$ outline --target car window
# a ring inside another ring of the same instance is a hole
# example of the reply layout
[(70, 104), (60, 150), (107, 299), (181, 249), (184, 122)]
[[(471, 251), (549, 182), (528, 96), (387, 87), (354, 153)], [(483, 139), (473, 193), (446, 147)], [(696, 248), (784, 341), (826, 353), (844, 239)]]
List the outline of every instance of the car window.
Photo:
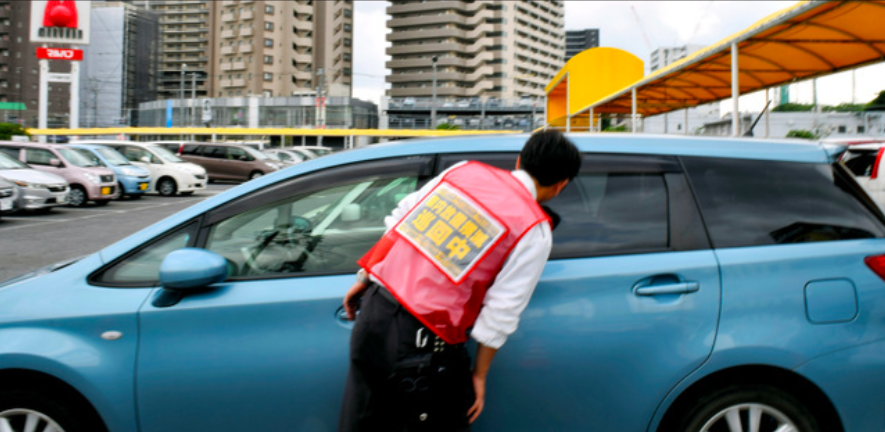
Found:
[(184, 155), (195, 155), (199, 154), (198, 150), (200, 146), (196, 144), (184, 144), (186, 145), (181, 146), (181, 154)]
[(713, 158), (686, 157), (683, 160), (695, 191), (714, 245), (716, 248), (811, 242), (883, 237), (885, 230), (882, 223), (869, 205), (864, 204), (864, 197), (840, 165)]
[(860, 151), (849, 151), (844, 155), (842, 163), (856, 176), (860, 176), (867, 177), (871, 176), (877, 153), (877, 150), (864, 150)]
[(246, 161), (250, 161), (255, 159), (251, 157), (242, 149), (234, 147), (227, 147), (227, 159), (233, 160)]
[[(662, 250), (671, 248), (669, 220), (670, 208), (668, 190), (663, 173), (677, 169), (674, 160), (638, 155), (585, 155), (581, 173), (555, 198), (544, 205), (558, 222), (553, 232), (554, 241), (551, 258), (577, 257)], [(512, 170), (515, 166), (517, 153), (441, 155), (440, 165), (444, 169), (462, 160), (476, 160), (503, 169)]]
[(19, 148), (11, 147), (0, 147), (0, 151), (16, 159), (18, 159), (20, 153), (20, 149)]
[(87, 156), (76, 149), (64, 148), (56, 149), (63, 158), (69, 163), (75, 166), (85, 168), (99, 166), (103, 166), (104, 164), (100, 162), (93, 162), (93, 159), (97, 160), (97, 158), (89, 152), (86, 152), (91, 156)]
[(417, 176), (360, 179), (343, 185), (319, 189), (241, 213), (212, 226), (205, 249), (218, 253), (236, 264), (237, 270), (232, 276), (260, 276), (307, 272), (356, 271), (356, 262), (382, 235), (385, 229), (384, 219), (404, 196), (416, 190)]
[(43, 165), (50, 166), (50, 159), (59, 159), (50, 151), (45, 149), (31, 148), (25, 148), (25, 163), (33, 165)]
[(168, 254), (174, 251), (191, 245), (197, 227), (197, 223), (190, 223), (175, 230), (156, 241), (115, 262), (111, 266), (101, 270), (90, 278), (90, 283), (105, 286), (129, 286), (136, 287), (155, 286), (159, 284), (159, 272), (162, 261)]
[(86, 149), (75, 148), (77, 149), (73, 149), (82, 156), (86, 158), (92, 166), (106, 167), (107, 165), (95, 154), (91, 151)]
[(200, 151), (200, 156), (219, 159), (227, 159), (227, 148), (219, 146), (203, 146)]
[(159, 159), (151, 153), (144, 149), (140, 147), (132, 146), (122, 146), (117, 150), (122, 154), (129, 160), (139, 162), (145, 162), (155, 164), (161, 163)]
[(9, 156), (5, 153), (0, 153), (0, 169), (28, 169), (29, 166), (23, 163), (16, 158)]
[(152, 152), (156, 154), (161, 159), (167, 162), (172, 163), (183, 163), (184, 161), (174, 154), (174, 153), (163, 147), (157, 146), (150, 146)]
[(124, 166), (131, 165), (129, 161), (118, 152), (110, 148), (97, 148), (96, 151), (106, 160), (111, 164), (115, 166)]

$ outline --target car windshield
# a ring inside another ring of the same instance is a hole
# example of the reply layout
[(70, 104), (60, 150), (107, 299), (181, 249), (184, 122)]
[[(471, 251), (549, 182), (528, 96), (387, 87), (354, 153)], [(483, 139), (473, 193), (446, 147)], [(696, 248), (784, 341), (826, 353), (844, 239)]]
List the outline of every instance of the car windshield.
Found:
[(311, 148), (310, 150), (319, 156), (322, 156), (327, 155), (331, 153), (331, 150), (323, 148)]
[(80, 148), (76, 148), (73, 150), (80, 154), (89, 160), (95, 166), (99, 166), (106, 167), (107, 165), (97, 156), (89, 150)]
[(95, 167), (100, 165), (95, 163), (89, 158), (80, 153), (74, 149), (66, 148), (59, 148), (58, 151), (61, 156), (69, 163), (75, 166), (87, 168), (88, 167)]
[(266, 160), (271, 159), (269, 156), (261, 152), (250, 147), (244, 146), (240, 148), (242, 148), (248, 153), (253, 156), (256, 160)]
[(20, 161), (9, 156), (6, 153), (0, 152), (0, 169), (6, 170), (17, 169), (28, 169), (29, 166)]
[(124, 166), (131, 165), (128, 159), (127, 159), (115, 150), (108, 148), (100, 148), (95, 150), (109, 163), (114, 166)]
[(150, 146), (150, 148), (153, 152), (162, 159), (168, 162), (175, 163), (184, 163), (185, 161), (181, 159), (167, 149), (158, 145)]

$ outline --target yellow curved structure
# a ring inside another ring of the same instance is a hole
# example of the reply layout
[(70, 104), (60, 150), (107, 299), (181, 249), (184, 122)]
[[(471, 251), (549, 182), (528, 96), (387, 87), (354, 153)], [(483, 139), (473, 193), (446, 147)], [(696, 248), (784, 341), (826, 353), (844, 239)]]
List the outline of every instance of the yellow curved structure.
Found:
[[(601, 47), (586, 50), (571, 58), (545, 88), (547, 95), (547, 121), (550, 126), (565, 126), (566, 119), (591, 104), (613, 93), (642, 79), (644, 75), (644, 62), (633, 54), (616, 48)], [(572, 118), (572, 125), (579, 128), (588, 126), (589, 115), (581, 118)]]

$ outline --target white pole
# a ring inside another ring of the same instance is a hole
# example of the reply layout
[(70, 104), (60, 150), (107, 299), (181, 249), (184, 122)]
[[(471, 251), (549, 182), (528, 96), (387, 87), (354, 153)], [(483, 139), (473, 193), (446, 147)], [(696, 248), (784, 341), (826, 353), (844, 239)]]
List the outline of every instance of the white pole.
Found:
[[(770, 121), (769, 117), (770, 109), (766, 109), (765, 114), (765, 136), (767, 139), (770, 135)], [(770, 100), (769, 95), (769, 89), (766, 89), (766, 96), (765, 94), (767, 105), (765, 106), (769, 106), (768, 104)]]
[(636, 87), (633, 87), (631, 91), (632, 95), (631, 112), (631, 133), (637, 133), (637, 98)]
[(736, 137), (740, 135), (740, 127), (739, 96), (739, 81), (738, 73), (739, 69), (738, 58), (738, 50), (736, 42), (732, 42), (731, 46), (732, 68), (732, 114), (732, 136)]
[(689, 119), (688, 107), (687, 106), (684, 110), (684, 121), (683, 126), (684, 130), (684, 134), (687, 135), (689, 134), (689, 127), (688, 123)]
[(588, 132), (595, 132), (594, 121), (594, 109), (595, 108), (591, 107), (589, 113), (589, 119)]
[[(39, 82), (39, 91), (38, 126), (39, 129), (47, 129), (48, 105), (48, 85), (49, 61), (42, 58), (39, 62), (40, 75)], [(44, 134), (39, 137), (40, 142), (46, 142), (46, 138)]]
[(79, 128), (79, 91), (80, 69), (80, 63), (74, 60), (71, 64), (70, 106), (70, 128), (75, 129)]

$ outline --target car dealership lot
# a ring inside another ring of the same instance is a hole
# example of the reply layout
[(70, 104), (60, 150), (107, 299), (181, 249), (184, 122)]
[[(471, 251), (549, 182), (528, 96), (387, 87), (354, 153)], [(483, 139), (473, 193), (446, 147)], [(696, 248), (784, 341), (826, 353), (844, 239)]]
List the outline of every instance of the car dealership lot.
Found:
[(140, 199), (115, 200), (106, 206), (100, 207), (91, 204), (81, 208), (57, 207), (47, 214), (23, 213), (4, 215), (0, 221), (0, 281), (4, 280), (41, 267), (92, 253), (141, 229), (202, 200), (236, 186), (236, 183), (211, 183), (206, 189), (189, 196), (163, 197), (155, 193), (148, 194)]

